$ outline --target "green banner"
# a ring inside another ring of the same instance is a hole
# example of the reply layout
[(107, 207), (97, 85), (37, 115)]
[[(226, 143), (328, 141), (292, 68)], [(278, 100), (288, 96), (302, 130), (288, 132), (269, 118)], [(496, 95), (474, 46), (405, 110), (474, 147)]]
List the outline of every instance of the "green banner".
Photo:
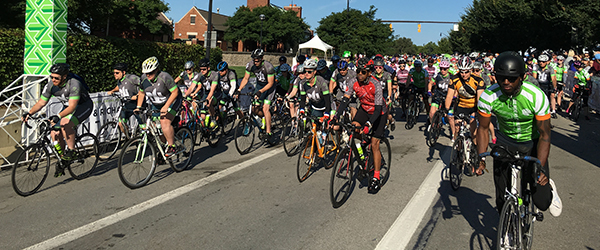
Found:
[(36, 74), (40, 75), (49, 74), (49, 68), (56, 63), (66, 62), (67, 15), (67, 0), (27, 0), (26, 5), (25, 36), (24, 63), (24, 74)]

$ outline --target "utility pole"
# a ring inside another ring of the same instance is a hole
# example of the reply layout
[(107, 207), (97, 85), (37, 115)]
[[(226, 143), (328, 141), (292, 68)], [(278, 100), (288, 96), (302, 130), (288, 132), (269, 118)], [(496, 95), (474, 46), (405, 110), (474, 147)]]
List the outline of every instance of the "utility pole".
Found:
[(209, 0), (209, 9), (208, 14), (209, 12), (208, 21), (207, 34), (205, 40), (206, 55), (206, 59), (210, 59), (211, 40), (212, 28), (212, 5), (213, 1), (211, 0)]

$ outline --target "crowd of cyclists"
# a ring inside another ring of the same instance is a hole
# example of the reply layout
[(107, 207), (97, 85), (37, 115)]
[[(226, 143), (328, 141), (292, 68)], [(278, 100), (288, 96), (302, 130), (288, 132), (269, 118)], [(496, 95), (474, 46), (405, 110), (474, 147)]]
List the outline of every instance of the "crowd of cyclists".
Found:
[[(125, 62), (114, 65), (113, 72), (117, 84), (108, 94), (118, 93), (125, 102), (119, 117), (119, 124), (127, 123), (133, 115), (143, 128), (143, 122), (136, 114), (147, 108), (160, 111), (159, 123), (168, 146), (164, 152), (167, 158), (177, 154), (180, 149), (174, 141), (174, 123), (184, 100), (196, 99), (205, 104), (201, 107), (195, 105), (193, 109), (201, 114), (204, 126), (215, 128), (220, 126), (218, 112), (230, 108), (240, 120), (246, 113), (238, 100), (252, 76), (256, 78), (254, 90), (250, 95), (266, 132), (268, 142), (274, 140), (271, 107), (277, 99), (288, 103), (290, 117), (317, 117), (320, 123), (325, 124), (321, 129), (337, 128), (343, 114), (348, 114), (359, 134), (371, 134), (375, 168), (368, 186), (369, 192), (375, 193), (381, 189), (380, 176), (381, 155), (379, 151), (379, 140), (395, 130), (397, 121), (407, 118), (407, 103), (414, 101), (421, 102), (425, 116), (426, 133), (431, 129), (434, 114), (440, 109), (450, 127), (448, 135), (453, 144), (458, 132), (455, 116), (467, 117), (470, 134), (479, 154), (486, 152), (490, 143), (539, 158), (545, 171), (537, 176), (532, 174), (525, 180), (538, 185), (531, 193), (536, 207), (543, 211), (548, 210), (557, 217), (563, 209), (554, 182), (550, 179), (548, 157), (550, 149), (551, 119), (557, 119), (566, 93), (567, 79), (573, 79), (571, 100), (580, 95), (586, 103), (591, 90), (590, 76), (600, 76), (600, 53), (575, 55), (574, 51), (529, 50), (523, 54), (517, 52), (424, 55), (362, 56), (346, 51), (340, 56), (332, 56), (330, 65), (325, 61), (298, 55), (296, 65), (288, 65), (286, 57), (280, 57), (278, 67), (264, 60), (264, 50), (256, 49), (252, 53), (240, 82), (235, 71), (230, 69), (227, 62), (219, 62), (215, 71), (211, 70), (210, 61), (202, 58), (197, 65), (191, 61), (185, 63), (184, 70), (175, 79), (168, 73), (161, 70), (159, 60), (153, 56), (142, 62), (142, 76), (128, 74), (128, 66)], [(52, 96), (57, 97), (66, 108), (49, 118), (56, 128), (52, 135), (53, 145), (65, 160), (73, 158), (74, 141), (77, 125), (89, 117), (93, 107), (87, 87), (81, 77), (71, 73), (68, 64), (61, 63), (51, 66), (51, 81), (43, 88), (41, 98), (23, 117), (23, 122), (44, 107)], [(504, 193), (511, 180), (505, 162), (494, 160), (493, 169), (497, 208), (501, 209), (505, 200)], [(485, 159), (481, 158), (478, 163), (464, 170), (467, 176), (482, 175), (486, 167)], [(65, 169), (57, 169), (55, 176), (63, 175)], [(570, 113), (573, 101), (567, 105), (565, 113)]]

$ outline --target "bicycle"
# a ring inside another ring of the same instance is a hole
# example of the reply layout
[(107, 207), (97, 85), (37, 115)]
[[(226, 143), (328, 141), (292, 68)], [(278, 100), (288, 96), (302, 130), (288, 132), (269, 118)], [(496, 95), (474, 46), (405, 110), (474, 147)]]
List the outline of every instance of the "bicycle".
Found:
[[(34, 143), (26, 147), (19, 155), (13, 167), (11, 179), (13, 188), (17, 194), (24, 196), (28, 196), (35, 193), (40, 189), (47, 177), (51, 162), (51, 158), (57, 159), (55, 167), (57, 172), (61, 172), (67, 169), (72, 177), (77, 180), (81, 180), (89, 177), (96, 167), (98, 162), (98, 145), (96, 137), (90, 133), (85, 133), (76, 136), (75, 143), (74, 160), (63, 160), (50, 140), (50, 134), (54, 128), (49, 121), (42, 116), (30, 117), (29, 120), (43, 120), (38, 126), (38, 132), (39, 139)], [(31, 129), (32, 127), (25, 121), (25, 126)]]
[(461, 184), (463, 173), (467, 171), (471, 172), (473, 168), (479, 168), (478, 164), (477, 149), (472, 140), (469, 129), (468, 117), (461, 113), (456, 117), (456, 121), (461, 123), (457, 137), (452, 147), (452, 148), (449, 166), (450, 182), (453, 190), (458, 190)]
[(206, 141), (212, 149), (217, 147), (219, 143), (222, 139), (224, 135), (224, 130), (223, 119), (221, 118), (217, 120), (217, 126), (211, 127), (210, 125), (211, 121), (206, 120), (201, 117), (201, 110), (208, 112), (207, 107), (205, 102), (196, 99), (193, 101), (196, 105), (196, 111), (194, 112), (191, 111), (189, 101), (184, 101), (181, 117), (185, 119), (187, 125), (191, 131), (194, 131), (194, 142), (196, 146), (200, 145), (202, 141)]
[[(118, 116), (117, 117), (117, 121), (113, 120), (108, 122), (101, 126), (96, 135), (98, 142), (98, 148), (99, 152), (98, 156), (100, 160), (104, 161), (109, 159), (113, 157), (123, 143), (135, 136), (139, 132), (137, 126), (132, 128), (126, 123), (121, 123), (123, 127), (123, 130), (121, 130), (118, 124)], [(115, 95), (112, 97), (117, 97), (121, 104), (117, 110), (116, 114), (118, 115), (124, 107), (126, 103), (131, 100), (119, 98)]]
[(573, 101), (573, 105), (572, 105), (570, 110), (569, 117), (571, 120), (576, 122), (579, 118), (581, 111), (583, 107), (583, 95), (587, 90), (582, 87), (577, 87), (579, 88), (575, 88), (573, 95), (575, 97)]
[(148, 108), (141, 114), (142, 120), (146, 120), (146, 127), (141, 130), (140, 134), (127, 142), (124, 146), (121, 152), (118, 163), (118, 169), (119, 177), (123, 184), (132, 190), (146, 185), (154, 174), (159, 161), (163, 161), (169, 164), (171, 168), (176, 172), (180, 172), (186, 169), (189, 165), (193, 156), (194, 140), (194, 136), (190, 129), (186, 127), (177, 128), (177, 117), (172, 123), (175, 130), (175, 144), (178, 152), (173, 156), (169, 157), (165, 157), (165, 151), (168, 145), (160, 139), (163, 135), (160, 126), (160, 120), (154, 121), (155, 114), (160, 114), (160, 111)]
[[(337, 208), (343, 205), (347, 200), (350, 194), (353, 181), (356, 178), (363, 180), (368, 177), (371, 181), (374, 171), (374, 164), (372, 154), (371, 135), (365, 134), (362, 135), (362, 140), (355, 137), (355, 131), (362, 128), (351, 124), (340, 123), (342, 128), (341, 132), (340, 151), (331, 174), (330, 189), (330, 199), (333, 207)], [(391, 165), (391, 149), (390, 144), (387, 138), (380, 139), (380, 150), (382, 155), (381, 160), (380, 176), (381, 186), (385, 185), (389, 178), (389, 173)], [(354, 172), (358, 173), (355, 178)]]
[[(260, 140), (265, 142), (272, 146), (276, 145), (278, 142), (269, 141), (267, 135), (266, 128), (266, 124), (263, 125), (262, 118), (255, 114), (257, 109), (262, 105), (252, 104), (249, 114), (240, 119), (240, 120), (236, 126), (234, 133), (236, 149), (241, 156), (248, 153), (253, 146), (256, 135), (256, 130), (258, 130), (259, 134), (258, 136)], [(245, 94), (240, 94), (240, 96), (245, 95), (250, 96), (254, 96), (250, 92)], [(272, 126), (272, 130), (273, 128), (276, 126)]]
[[(281, 139), (283, 146), (287, 156), (292, 156), (298, 153), (302, 143), (302, 139), (305, 138), (304, 134), (308, 132), (308, 128), (303, 120), (299, 116), (299, 110), (296, 111), (296, 116), (288, 120), (283, 127), (281, 135)], [(289, 102), (296, 104), (298, 103), (297, 97), (293, 100), (289, 100), (286, 104), (287, 106)]]
[[(424, 104), (422, 100), (423, 98), (422, 93), (420, 93), (416, 91), (416, 87), (412, 87), (410, 91), (411, 91), (411, 94), (409, 94), (408, 103), (406, 114), (406, 120), (405, 129), (409, 130), (413, 128), (417, 121), (419, 114), (424, 107)], [(414, 98), (410, 98), (411, 95)]]
[(534, 162), (536, 177), (541, 172), (545, 174), (541, 166), (541, 162), (537, 158), (530, 156), (523, 156), (519, 151), (512, 154), (505, 148), (501, 146), (494, 146), (491, 152), (481, 153), (481, 157), (491, 156), (496, 159), (505, 160), (510, 162), (511, 174), (511, 185), (506, 191), (505, 197), (506, 201), (503, 206), (500, 215), (497, 238), (497, 249), (531, 249), (533, 240), (534, 221), (543, 221), (543, 213), (536, 208), (531, 199), (531, 189), (530, 185), (521, 185), (522, 173), (522, 169), (526, 166), (526, 162)]
[(434, 114), (433, 118), (430, 123), (430, 124), (427, 129), (427, 132), (426, 143), (429, 147), (433, 147), (437, 142), (441, 133), (442, 128), (445, 123), (442, 119), (444, 119), (446, 113), (445, 105), (441, 105), (441, 106)]
[(297, 164), (297, 177), (300, 183), (307, 179), (312, 169), (317, 167), (319, 163), (323, 163), (325, 169), (330, 169), (336, 161), (339, 151), (339, 147), (337, 142), (334, 138), (333, 129), (323, 129), (327, 126), (326, 122), (317, 125), (319, 118), (312, 116), (308, 116), (308, 118), (301, 118), (303, 124), (305, 119), (311, 120), (310, 125), (311, 129), (305, 134), (306, 138), (302, 140), (304, 145), (301, 149), (302, 154), (299, 154)]

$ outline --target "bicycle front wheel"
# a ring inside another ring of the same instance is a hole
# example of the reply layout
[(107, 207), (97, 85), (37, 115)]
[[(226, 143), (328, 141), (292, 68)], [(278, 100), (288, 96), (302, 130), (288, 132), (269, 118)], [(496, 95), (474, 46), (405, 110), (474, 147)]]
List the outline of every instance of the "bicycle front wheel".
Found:
[(283, 146), (287, 156), (292, 156), (298, 153), (298, 149), (302, 139), (302, 132), (301, 128), (298, 123), (299, 119), (297, 118), (293, 118), (288, 121), (284, 127), (282, 132), (282, 136)]
[(571, 120), (576, 122), (578, 120), (581, 110), (581, 106), (580, 101), (581, 103), (581, 97), (577, 97), (579, 98), (576, 98), (575, 102), (572, 106), (571, 116), (570, 114), (570, 116)]
[(498, 227), (497, 242), (497, 250), (514, 249), (523, 249), (522, 241), (521, 234), (522, 236), (521, 227), (521, 220), (518, 209), (517, 202), (512, 198), (508, 198), (505, 203), (500, 214), (500, 218)]
[(22, 196), (28, 196), (38, 191), (43, 184), (48, 175), (50, 163), (50, 156), (44, 145), (40, 144), (34, 144), (25, 148), (23, 152), (20, 153), (13, 167), (11, 181), (12, 179), (12, 186), (16, 193)]
[(207, 128), (208, 132), (208, 136), (207, 141), (210, 147), (214, 148), (217, 147), (222, 138), (224, 134), (224, 128), (222, 124), (222, 123), (219, 122), (217, 127), (209, 128)]
[(178, 153), (174, 156), (170, 157), (170, 159), (173, 163), (171, 165), (174, 171), (179, 172), (184, 170), (189, 167), (192, 159), (194, 147), (194, 138), (192, 133), (187, 127), (179, 128), (175, 134), (175, 143)]
[(333, 167), (339, 155), (339, 146), (338, 142), (335, 138), (336, 136), (334, 132), (330, 131), (327, 135), (325, 143), (323, 146), (324, 148), (324, 156), (323, 161), (325, 169), (329, 169)]
[(344, 148), (340, 153), (339, 156), (335, 162), (334, 167), (332, 171), (330, 183), (330, 199), (333, 207), (337, 208), (343, 205), (347, 200), (349, 196), (351, 191), (353, 174), (355, 162), (353, 161), (351, 152), (348, 148)]
[(231, 135), (234, 128), (237, 115), (238, 114), (234, 113), (232, 114), (227, 114), (226, 113), (223, 128), (224, 126), (224, 135)]
[(392, 161), (391, 156), (391, 149), (389, 141), (385, 138), (380, 140), (380, 151), (382, 156), (381, 157), (381, 163), (380, 174), (381, 186), (384, 186), (385, 184), (388, 180), (390, 175), (390, 170)]
[(451, 154), (449, 165), (450, 181), (451, 186), (453, 190), (458, 190), (461, 184), (463, 172), (462, 169), (462, 164), (459, 160), (459, 154), (462, 154), (462, 150), (460, 150), (460, 148), (463, 142), (460, 138), (455, 141), (455, 142), (452, 149)]
[(255, 135), (256, 133), (257, 127), (255, 127), (250, 117), (243, 117), (238, 123), (235, 129), (235, 143), (237, 151), (242, 155), (248, 153), (252, 146), (255, 139)]
[(74, 179), (81, 180), (86, 178), (92, 174), (96, 167), (98, 163), (98, 142), (95, 136), (90, 133), (85, 133), (76, 137), (76, 160), (72, 161), (69, 165), (68, 169), (70, 174)]
[(432, 147), (436, 144), (440, 134), (441, 130), (441, 122), (442, 114), (440, 111), (436, 111), (434, 114), (433, 118), (429, 126), (429, 129), (427, 137), (427, 142), (428, 146)]
[(121, 140), (123, 140), (124, 136), (122, 132), (119, 127), (117, 122), (112, 121), (105, 124), (100, 128), (96, 135), (98, 142), (98, 158), (101, 160), (107, 160), (114, 156), (118, 149), (120, 145)]
[(297, 177), (299, 182), (303, 182), (309, 175), (314, 164), (315, 166), (317, 152), (315, 151), (316, 147), (313, 148), (313, 139), (312, 135), (308, 136), (306, 141), (301, 148), (301, 152), (298, 157), (297, 166)]
[(146, 140), (142, 137), (136, 137), (126, 143), (125, 144), (121, 152), (118, 163), (118, 171), (121, 182), (130, 189), (135, 189), (143, 186), (148, 183), (155, 171), (157, 165), (156, 158), (157, 153), (153, 144), (148, 140)]

